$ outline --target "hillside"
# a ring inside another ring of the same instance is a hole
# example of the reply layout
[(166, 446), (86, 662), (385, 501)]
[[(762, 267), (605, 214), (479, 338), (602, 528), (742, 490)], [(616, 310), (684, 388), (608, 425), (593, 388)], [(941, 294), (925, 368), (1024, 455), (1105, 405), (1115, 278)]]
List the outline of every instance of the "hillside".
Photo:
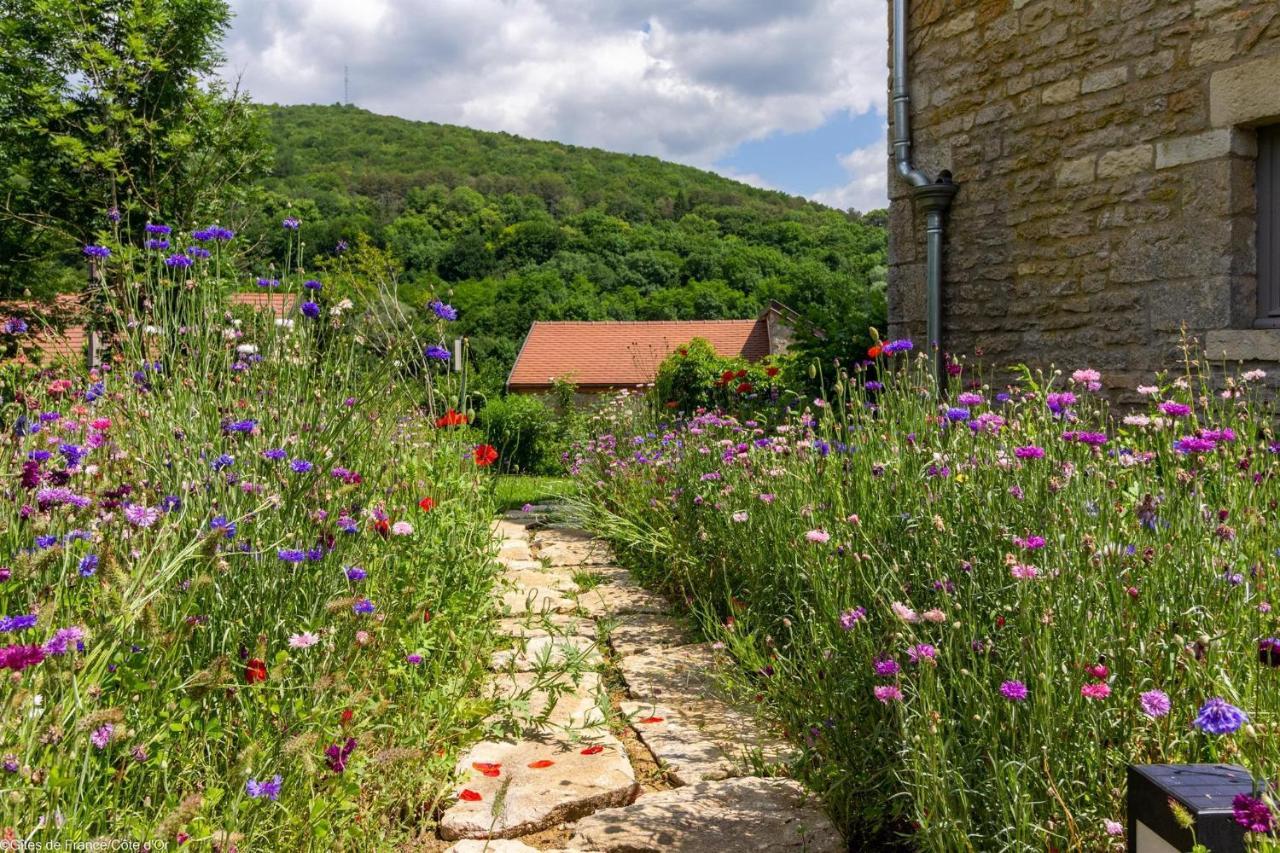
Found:
[(449, 299), (462, 311), (461, 330), (472, 337), (490, 389), (497, 390), (530, 323), (536, 319), (712, 319), (749, 316), (772, 297), (818, 321), (829, 334), (819, 355), (850, 355), (864, 343), (867, 325), (883, 317), (884, 215), (859, 216), (661, 160), (379, 115), (348, 106), (265, 107), (277, 163), (253, 203), (264, 210), (248, 233), (258, 232), (261, 260), (278, 256), (284, 236), (277, 225), (284, 214), (304, 221), (310, 266), (322, 265), (340, 239), (354, 246), (362, 233), (400, 267), (404, 298), (420, 307), (434, 295)]

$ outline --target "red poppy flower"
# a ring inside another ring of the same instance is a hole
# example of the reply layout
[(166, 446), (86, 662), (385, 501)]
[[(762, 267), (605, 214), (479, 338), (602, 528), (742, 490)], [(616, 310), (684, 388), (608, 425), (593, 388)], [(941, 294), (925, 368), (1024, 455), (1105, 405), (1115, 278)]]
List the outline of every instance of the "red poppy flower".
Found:
[(499, 763), (479, 762), (473, 762), (472, 767), (486, 777), (495, 778), (499, 776), (501, 766)]
[(581, 751), (581, 755), (595, 755), (604, 751), (604, 747), (598, 744), (597, 745), (593, 745), (586, 748)]
[(390, 531), (390, 526), (388, 521), (384, 519), (380, 520), (375, 520), (373, 524), (375, 531), (384, 536), (388, 536)]
[(537, 760), (532, 762), (527, 765), (530, 769), (544, 769), (552, 766), (555, 762), (551, 760), (543, 759), (541, 760)]
[(741, 394), (747, 394), (751, 392), (753, 388), (752, 384), (749, 382), (741, 382), (737, 387), (737, 392)]
[(341, 725), (346, 726), (352, 721), (354, 715), (351, 709), (347, 708), (342, 710), (340, 717)]
[(740, 379), (744, 379), (747, 375), (747, 371), (744, 369), (740, 369), (735, 373), (735, 378)]
[(245, 667), (245, 679), (247, 683), (251, 684), (259, 682), (265, 682), (268, 678), (268, 673), (265, 661), (258, 658), (253, 658), (248, 661)]
[(423, 618), (423, 622), (426, 623), (430, 622), (432, 618), (432, 612), (428, 609), (424, 609)]
[(727, 370), (722, 373), (719, 382), (723, 385), (727, 385), (734, 379), (734, 375), (733, 371)]
[(679, 405), (678, 401), (674, 400), (670, 400), (665, 403), (665, 407), (669, 409), (676, 409)]
[(776, 377), (780, 372), (779, 368), (775, 366), (771, 366), (765, 369), (766, 375), (771, 378)]
[(476, 465), (480, 467), (486, 467), (497, 461), (499, 457), (497, 450), (492, 446), (488, 444), (481, 444), (474, 447), (473, 456)]
[(446, 414), (436, 419), (436, 427), (443, 428), (458, 426), (464, 426), (468, 423), (468, 419), (466, 415), (458, 412), (451, 407)]
[(869, 358), (873, 359), (878, 358), (882, 354), (883, 350), (882, 346), (878, 345), (874, 345), (868, 349), (867, 354)]
[(482, 795), (470, 789), (463, 789), (459, 794), (460, 799), (467, 802), (478, 802), (482, 800)]
[(418, 504), (423, 511), (431, 511), (435, 505), (435, 501), (430, 497), (423, 497)]

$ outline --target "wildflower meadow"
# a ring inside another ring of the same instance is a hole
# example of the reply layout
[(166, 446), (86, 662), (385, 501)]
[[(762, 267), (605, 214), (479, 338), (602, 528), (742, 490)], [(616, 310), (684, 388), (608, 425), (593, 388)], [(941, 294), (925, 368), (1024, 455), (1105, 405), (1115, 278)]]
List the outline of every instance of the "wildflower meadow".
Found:
[(572, 454), (580, 513), (619, 548), (638, 577), (687, 601), (707, 637), (733, 654), (735, 688), (784, 726), (802, 754), (793, 771), (820, 793), (854, 843), (936, 850), (1123, 850), (1125, 768), (1128, 763), (1225, 762), (1244, 764), (1262, 781), (1254, 795), (1237, 797), (1236, 817), (1259, 847), (1274, 824), (1277, 714), (1280, 710), (1276, 515), (1280, 451), (1260, 372), (1234, 372), (1190, 358), (1138, 389), (1146, 405), (1117, 411), (1101, 395), (1098, 371), (1030, 373), (1010, 383), (989, 380), (976, 365), (952, 363), (941, 394), (925, 357), (901, 340), (873, 347), (865, 361), (828, 381), (829, 393), (816, 399), (757, 385), (731, 409), (678, 414), (663, 401), (623, 397), (595, 417), (596, 436)]
[[(2, 369), (4, 500), (0, 515), (0, 826), (6, 841), (126, 841), (216, 849), (368, 849), (412, 839), (429, 828), (438, 802), (448, 796), (456, 749), (474, 739), (487, 710), (474, 698), (490, 645), (492, 448), (469, 439), (466, 410), (441, 346), (453, 309), (437, 301), (435, 327), (413, 331), (353, 301), (331, 297), (326, 282), (297, 268), (300, 222), (283, 220), (290, 249), (281, 266), (247, 275), (230, 261), (236, 235), (221, 226), (187, 231), (149, 222), (143, 248), (125, 246), (118, 214), (101, 241), (83, 250), (102, 271), (91, 293), (107, 354), (99, 368), (11, 361)], [(3, 328), (11, 350), (22, 351), (35, 323), (11, 316)], [(254, 306), (236, 303), (235, 292), (261, 294)]]

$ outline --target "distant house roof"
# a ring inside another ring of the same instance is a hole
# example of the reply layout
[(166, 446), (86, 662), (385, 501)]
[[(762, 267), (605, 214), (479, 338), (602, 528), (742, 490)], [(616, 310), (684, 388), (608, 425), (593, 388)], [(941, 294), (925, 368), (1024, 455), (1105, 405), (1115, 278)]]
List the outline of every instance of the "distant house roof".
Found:
[(230, 303), (234, 306), (245, 306), (267, 310), (273, 310), (277, 317), (284, 317), (292, 312), (297, 303), (297, 295), (292, 293), (280, 293), (263, 290), (259, 291), (237, 292), (230, 295)]
[(770, 316), (786, 310), (781, 306), (771, 306), (758, 318), (745, 320), (624, 322), (540, 321), (533, 323), (510, 374), (507, 385), (512, 392), (549, 389), (555, 379), (567, 379), (583, 389), (619, 388), (652, 382), (660, 364), (671, 352), (697, 338), (706, 339), (719, 355), (756, 361), (784, 348), (771, 338)]

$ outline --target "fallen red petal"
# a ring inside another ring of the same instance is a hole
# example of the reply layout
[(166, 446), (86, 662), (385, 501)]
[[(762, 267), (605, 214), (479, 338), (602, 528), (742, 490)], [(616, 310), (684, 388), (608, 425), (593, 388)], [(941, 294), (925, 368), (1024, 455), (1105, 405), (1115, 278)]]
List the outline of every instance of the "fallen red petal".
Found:
[(601, 745), (593, 745), (582, 750), (580, 754), (587, 755), (593, 755), (598, 754), (604, 751), (604, 747)]
[(645, 724), (651, 724), (663, 722), (664, 718), (656, 716), (650, 716), (639, 721), (640, 723)]
[(500, 774), (500, 769), (501, 765), (497, 763), (479, 762), (473, 762), (473, 768), (487, 777), (498, 777)]
[(464, 789), (459, 793), (459, 798), (464, 801), (471, 802), (477, 802), (482, 800), (482, 796), (479, 793), (469, 789)]
[(544, 769), (551, 766), (556, 762), (544, 759), (532, 762), (527, 765), (530, 769)]

